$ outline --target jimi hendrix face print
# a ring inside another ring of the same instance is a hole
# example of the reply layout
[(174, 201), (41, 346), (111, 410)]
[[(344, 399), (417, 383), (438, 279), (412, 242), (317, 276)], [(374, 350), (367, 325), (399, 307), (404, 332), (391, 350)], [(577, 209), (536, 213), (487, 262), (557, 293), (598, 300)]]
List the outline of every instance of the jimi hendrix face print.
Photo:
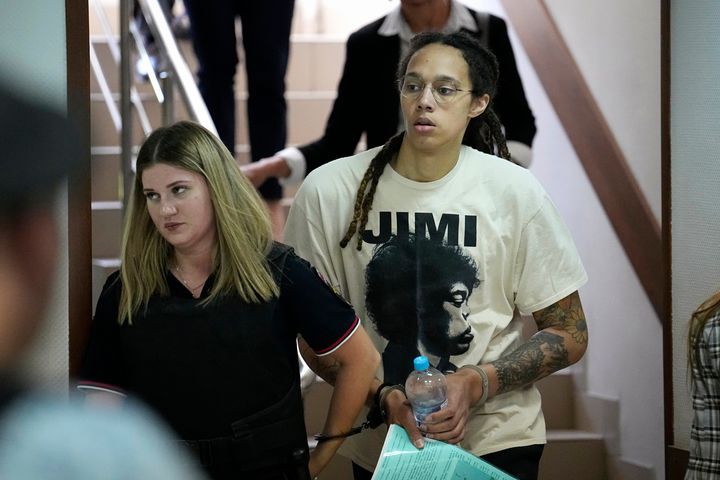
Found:
[(380, 335), (389, 341), (383, 353), (383, 364), (386, 382), (403, 383), (412, 369), (412, 359), (418, 355), (426, 355), (435, 367), (443, 371), (457, 370), (450, 357), (463, 354), (469, 350), (474, 335), (468, 319), (470, 314), (469, 299), (474, 289), (480, 285), (477, 266), (474, 260), (459, 246), (413, 234), (407, 234), (402, 236), (393, 235), (387, 242), (377, 245), (365, 272), (366, 290), (366, 307), (368, 316)]

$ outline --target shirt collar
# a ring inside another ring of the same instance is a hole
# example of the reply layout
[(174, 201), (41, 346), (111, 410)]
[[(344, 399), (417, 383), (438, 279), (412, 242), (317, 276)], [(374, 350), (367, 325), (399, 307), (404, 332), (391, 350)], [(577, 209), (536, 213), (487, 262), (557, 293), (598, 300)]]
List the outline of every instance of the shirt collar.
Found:
[[(455, 33), (463, 28), (473, 32), (477, 32), (477, 25), (472, 15), (467, 7), (455, 0), (450, 0), (450, 15), (446, 24), (441, 31), (444, 33)], [(389, 12), (377, 33), (382, 36), (391, 36), (398, 35), (405, 42), (409, 42), (414, 35), (404, 18), (401, 12), (401, 7), (399, 6)]]

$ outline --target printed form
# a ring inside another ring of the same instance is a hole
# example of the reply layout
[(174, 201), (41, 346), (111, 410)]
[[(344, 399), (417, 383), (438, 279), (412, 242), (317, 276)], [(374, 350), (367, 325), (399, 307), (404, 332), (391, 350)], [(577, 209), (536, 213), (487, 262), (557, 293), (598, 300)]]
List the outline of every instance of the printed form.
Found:
[(419, 480), (516, 480), (515, 478), (459, 447), (435, 440), (425, 438), (425, 446), (420, 450), (413, 446), (407, 434), (403, 428), (397, 425), (391, 425), (384, 443), (379, 462), (371, 480), (404, 480), (408, 479)]

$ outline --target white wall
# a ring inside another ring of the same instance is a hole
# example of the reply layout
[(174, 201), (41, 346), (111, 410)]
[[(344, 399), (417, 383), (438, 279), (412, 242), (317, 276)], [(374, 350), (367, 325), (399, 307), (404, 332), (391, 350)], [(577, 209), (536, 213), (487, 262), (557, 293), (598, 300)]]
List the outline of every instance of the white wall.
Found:
[[(531, 169), (549, 192), (572, 232), (589, 276), (589, 282), (580, 292), (589, 322), (590, 345), (583, 362), (588, 393), (619, 400), (620, 411), (618, 456), (624, 461), (653, 468), (657, 479), (664, 478), (663, 396), (662, 369), (662, 327), (549, 102), (517, 38), (511, 30), (520, 71), (531, 106), (537, 118), (538, 132), (533, 148), (535, 158)], [(548, 0), (546, 4), (628, 161), (629, 165), (659, 222), (661, 209), (660, 144), (660, 12), (657, 2), (650, 0), (587, 0), (580, 2)], [(500, 1), (468, 1), (468, 5), (482, 5), (506, 18)]]
[[(620, 400), (620, 433), (619, 454), (623, 461), (652, 467), (658, 479), (663, 478), (664, 439), (663, 435), (662, 332), (661, 324), (646, 296), (519, 42), (511, 29), (512, 39), (527, 95), (537, 118), (538, 132), (533, 148), (535, 159), (531, 169), (547, 189), (572, 231), (590, 278), (589, 282), (581, 291), (590, 329), (590, 346), (583, 362), (588, 392)], [(658, 221), (661, 210), (660, 143), (660, 8), (655, 0), (585, 0), (581, 2), (566, 0), (546, 0), (548, 7), (611, 128)], [(314, 0), (306, 3), (310, 11), (322, 3), (326, 15), (320, 18), (318, 33), (345, 35), (397, 5), (386, 0), (366, 0), (361, 8), (348, 14), (348, 3), (341, 0)], [(467, 5), (507, 17), (499, 0), (461, 0)], [(341, 8), (346, 10), (336, 18), (330, 13)], [(297, 4), (301, 16), (305, 2)]]
[[(0, 0), (0, 82), (13, 85), (24, 95), (50, 104), (60, 109), (66, 109), (66, 63), (65, 8), (64, 2), (41, 0)], [(57, 202), (57, 218), (60, 228), (60, 254), (53, 298), (49, 311), (48, 318), (24, 364), (29, 377), (42, 385), (66, 390), (68, 366), (68, 290), (67, 194), (64, 190), (59, 194)]]
[(718, 219), (718, 205), (720, 201), (720, 82), (720, 3), (712, 0), (698, 0), (690, 2), (671, 2), (671, 149), (672, 234), (673, 358), (674, 422), (674, 442), (679, 448), (688, 449), (691, 418), (691, 406), (686, 377), (686, 348), (684, 342), (687, 335), (687, 320), (700, 303), (720, 288), (720, 223)]
[(660, 117), (660, 7), (656, 0), (623, 0), (589, 1), (547, 0), (547, 4), (553, 16), (616, 138), (630, 166), (658, 221), (661, 217)]
[[(624, 461), (654, 467), (656, 478), (664, 478), (663, 385), (662, 327), (580, 165), (557, 123), (544, 95), (533, 82), (527, 81), (530, 97), (538, 117), (539, 131), (534, 150), (537, 156), (532, 169), (546, 187), (571, 228), (589, 275), (589, 282), (581, 292), (589, 323), (590, 345), (585, 359), (588, 393), (618, 398), (620, 407), (619, 457)], [(661, 204), (660, 111), (660, 6), (655, 0), (586, 0), (582, 2), (563, 0), (547, 0), (547, 5), (599, 105), (656, 217), (660, 221)], [(524, 70), (523, 79), (532, 79), (532, 73)]]

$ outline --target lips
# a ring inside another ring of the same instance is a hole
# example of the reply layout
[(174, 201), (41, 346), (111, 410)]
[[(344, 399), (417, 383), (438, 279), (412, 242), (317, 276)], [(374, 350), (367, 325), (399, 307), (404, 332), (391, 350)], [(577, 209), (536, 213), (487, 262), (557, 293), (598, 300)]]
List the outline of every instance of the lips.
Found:
[(182, 223), (174, 222), (169, 222), (164, 224), (164, 228), (171, 231), (182, 225)]
[(420, 117), (415, 121), (414, 125), (419, 126), (435, 126), (434, 122), (433, 122), (428, 118), (424, 117)]

